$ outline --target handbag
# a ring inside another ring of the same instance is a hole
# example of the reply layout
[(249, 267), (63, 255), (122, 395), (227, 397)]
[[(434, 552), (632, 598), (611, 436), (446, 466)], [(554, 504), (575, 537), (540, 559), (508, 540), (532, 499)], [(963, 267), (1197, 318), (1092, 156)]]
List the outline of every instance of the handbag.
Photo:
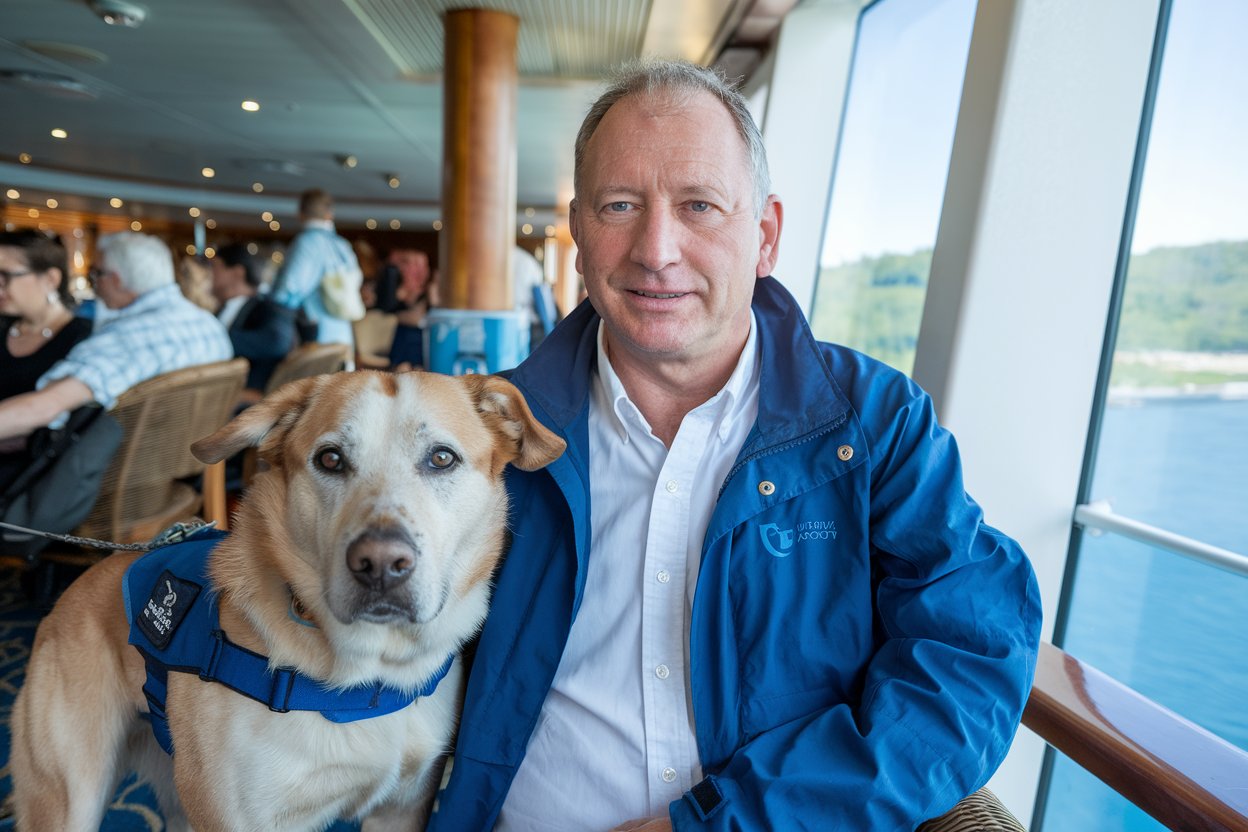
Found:
[(330, 316), (352, 322), (363, 319), (366, 312), (361, 293), (363, 274), (353, 256), (348, 258), (342, 258), (338, 264), (328, 269), (322, 277), (319, 288), (321, 301)]

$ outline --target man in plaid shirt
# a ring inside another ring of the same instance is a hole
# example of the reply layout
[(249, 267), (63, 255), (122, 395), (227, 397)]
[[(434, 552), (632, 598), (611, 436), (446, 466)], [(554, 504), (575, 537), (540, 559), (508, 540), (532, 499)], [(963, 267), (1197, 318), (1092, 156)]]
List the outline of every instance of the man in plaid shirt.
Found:
[(90, 273), (97, 298), (112, 311), (89, 338), (82, 341), (38, 379), (36, 391), (0, 401), (0, 443), (20, 444), (31, 431), (44, 426), (62, 424), (68, 412), (92, 401), (111, 409), (120, 394), (140, 382), (177, 369), (229, 359), (234, 354), (226, 330), (214, 316), (185, 299), (176, 283), (170, 249), (159, 239), (142, 234), (127, 232), (103, 236), (98, 243), (99, 265)]

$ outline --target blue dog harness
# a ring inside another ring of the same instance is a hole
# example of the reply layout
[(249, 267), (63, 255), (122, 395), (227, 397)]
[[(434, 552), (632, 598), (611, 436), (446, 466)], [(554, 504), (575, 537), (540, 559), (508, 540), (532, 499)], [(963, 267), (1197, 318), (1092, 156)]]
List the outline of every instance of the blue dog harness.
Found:
[(168, 671), (192, 673), (206, 681), (217, 682), (282, 714), (291, 711), (318, 711), (329, 721), (344, 723), (385, 715), (402, 709), (420, 697), (431, 695), (450, 669), (455, 655), (450, 655), (437, 673), (416, 691), (405, 691), (378, 683), (334, 690), (292, 668), (270, 669), (268, 659), (231, 642), (220, 628), (215, 591), (206, 572), (209, 555), (226, 533), (207, 528), (190, 536), (186, 541), (154, 550), (138, 559), (127, 569), (123, 582), (124, 605), (131, 624), (128, 642), (136, 647), (145, 659), (147, 676), (143, 691), (148, 702), (150, 722), (156, 739), (167, 753), (174, 753), (165, 709)]

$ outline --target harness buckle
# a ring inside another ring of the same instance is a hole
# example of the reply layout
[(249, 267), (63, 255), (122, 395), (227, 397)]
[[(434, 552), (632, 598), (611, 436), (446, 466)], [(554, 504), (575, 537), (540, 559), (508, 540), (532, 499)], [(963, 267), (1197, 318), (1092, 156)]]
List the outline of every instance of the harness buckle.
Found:
[(269, 709), (277, 713), (286, 713), (290, 712), (289, 703), (294, 687), (296, 672), (288, 668), (279, 668), (272, 671), (273, 683), (268, 702)]

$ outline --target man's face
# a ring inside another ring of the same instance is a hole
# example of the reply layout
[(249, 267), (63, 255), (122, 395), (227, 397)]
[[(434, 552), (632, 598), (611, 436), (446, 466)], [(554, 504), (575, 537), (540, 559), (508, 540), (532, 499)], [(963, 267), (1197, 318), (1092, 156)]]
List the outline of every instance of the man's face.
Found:
[(210, 261), (211, 277), (211, 291), (218, 300), (224, 300), (236, 293), (239, 285), (242, 280), (241, 274), (243, 266), (228, 267), (219, 257)]
[(112, 268), (105, 257), (101, 259), (92, 281), (92, 287), (98, 299), (111, 309), (119, 309), (127, 305), (128, 301), (118, 274)]
[(588, 296), (607, 324), (608, 345), (614, 362), (622, 349), (630, 359), (709, 366), (729, 352), (734, 361), (748, 333), (749, 311), (755, 280), (769, 274), (775, 260), (779, 228), (779, 205), (770, 199), (761, 219), (755, 215), (754, 189), (746, 147), (725, 107), (708, 93), (699, 92), (670, 101), (665, 97), (628, 96), (610, 108), (587, 145), (582, 172), (582, 186), (572, 210), (571, 229), (578, 247), (577, 266), (584, 276)]

